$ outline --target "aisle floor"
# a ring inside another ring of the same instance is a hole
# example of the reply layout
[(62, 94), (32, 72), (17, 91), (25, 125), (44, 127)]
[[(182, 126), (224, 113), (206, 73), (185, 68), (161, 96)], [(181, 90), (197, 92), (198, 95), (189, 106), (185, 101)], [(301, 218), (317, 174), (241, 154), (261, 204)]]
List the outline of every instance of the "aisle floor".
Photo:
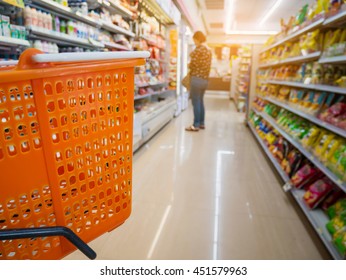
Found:
[[(98, 253), (98, 259), (222, 259), (319, 259), (326, 258), (326, 254), (309, 227), (307, 220), (301, 217), (292, 200), (282, 191), (281, 184), (249, 131), (244, 124), (244, 115), (236, 112), (234, 106), (227, 96), (220, 93), (209, 93), (206, 97), (206, 130), (197, 132), (185, 132), (184, 127), (192, 123), (192, 106), (171, 122), (134, 155), (133, 178), (133, 208), (131, 216), (122, 226), (96, 239), (89, 244)], [(77, 251), (64, 259), (85, 259), (84, 255)]]

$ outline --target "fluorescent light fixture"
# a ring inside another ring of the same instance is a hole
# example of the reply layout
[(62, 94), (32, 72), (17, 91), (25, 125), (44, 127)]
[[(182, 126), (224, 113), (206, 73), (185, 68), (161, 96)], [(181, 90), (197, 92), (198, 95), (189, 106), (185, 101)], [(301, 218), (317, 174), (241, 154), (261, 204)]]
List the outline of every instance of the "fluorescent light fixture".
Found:
[(228, 35), (274, 35), (278, 33), (278, 31), (264, 31), (252, 30), (254, 31), (248, 30), (229, 30), (225, 33)]
[(279, 6), (281, 4), (282, 0), (277, 0), (276, 2), (271, 8), (268, 12), (262, 19), (259, 24), (262, 25)]
[(232, 20), (233, 22), (234, 6), (235, 0), (226, 0), (225, 5), (225, 21), (224, 19), (225, 25), (225, 32), (229, 31), (231, 28)]

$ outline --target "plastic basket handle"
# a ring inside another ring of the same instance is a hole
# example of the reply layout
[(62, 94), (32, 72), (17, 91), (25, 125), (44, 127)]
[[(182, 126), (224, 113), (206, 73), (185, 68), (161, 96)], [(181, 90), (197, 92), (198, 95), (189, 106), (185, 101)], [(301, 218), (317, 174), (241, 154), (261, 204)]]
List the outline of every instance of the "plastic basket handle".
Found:
[(62, 236), (69, 240), (73, 244), (90, 259), (95, 259), (97, 255), (87, 244), (74, 233), (71, 229), (65, 227), (59, 226), (54, 227), (30, 228), (13, 229), (5, 230), (0, 230), (0, 240), (22, 239), (25, 238), (48, 237), (46, 236)]
[(12, 60), (8, 61), (0, 61), (0, 67), (3, 66), (9, 66), (16, 65), (18, 64), (18, 60)]
[(80, 62), (87, 61), (106, 60), (125, 59), (129, 59), (150, 58), (150, 51), (122, 51), (120, 52), (100, 52), (78, 53), (70, 53), (48, 54), (37, 54), (33, 55), (32, 59), (38, 63), (61, 62)]

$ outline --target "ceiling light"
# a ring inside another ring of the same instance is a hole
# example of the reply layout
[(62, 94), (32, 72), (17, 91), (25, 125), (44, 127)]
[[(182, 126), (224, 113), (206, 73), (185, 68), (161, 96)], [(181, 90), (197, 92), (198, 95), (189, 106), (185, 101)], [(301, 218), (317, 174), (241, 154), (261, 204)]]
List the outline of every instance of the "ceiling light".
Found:
[(282, 0), (277, 0), (276, 2), (271, 8), (268, 12), (262, 19), (259, 24), (262, 25), (279, 6), (281, 4)]
[(242, 30), (244, 31), (238, 30), (229, 30), (225, 33), (228, 35), (274, 35), (278, 33), (278, 31), (264, 31), (252, 30), (254, 31), (248, 30)]
[(225, 8), (224, 8), (226, 13), (225, 14), (225, 21), (224, 19), (225, 25), (225, 32), (229, 31), (231, 29), (232, 21), (233, 21), (234, 5), (235, 0), (227, 0), (225, 4)]

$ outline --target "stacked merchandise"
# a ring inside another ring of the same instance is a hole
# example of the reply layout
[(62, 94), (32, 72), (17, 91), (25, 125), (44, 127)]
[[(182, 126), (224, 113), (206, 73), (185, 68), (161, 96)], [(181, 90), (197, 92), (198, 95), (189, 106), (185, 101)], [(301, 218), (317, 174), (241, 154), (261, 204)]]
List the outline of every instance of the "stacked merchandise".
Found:
[[(134, 24), (136, 6), (131, 6), (125, 1), (99, 1), (73, 0), (70, 1), (34, 0), (22, 8), (16, 8), (17, 12), (13, 13), (10, 4), (0, 4), (5, 5), (3, 10), (5, 14), (1, 16), (0, 41), (0, 45), (9, 46), (15, 48), (10, 50), (10, 53), (18, 56), (17, 47), (20, 53), (26, 47), (35, 47), (47, 53), (83, 51), (102, 50), (132, 50), (132, 39), (135, 35), (132, 31)], [(31, 39), (30, 43), (27, 39)]]
[(345, 212), (346, 184), (346, 98), (346, 31), (343, 27), (346, 20), (346, 5), (341, 1), (332, 1), (318, 0), (312, 5), (303, 7), (296, 17), (292, 17), (288, 24), (281, 22), (282, 32), (270, 39), (260, 55), (261, 64), (257, 73), (257, 86), (249, 124), (252, 131), (271, 160), (293, 195), (333, 257), (337, 259), (346, 258), (346, 216)]
[[(175, 109), (176, 99), (173, 81), (168, 78), (174, 67), (169, 68), (169, 64), (166, 60), (166, 44), (167, 28), (161, 17), (151, 12), (153, 9), (141, 2), (139, 6), (138, 31), (139, 33), (132, 45), (135, 50), (145, 50), (149, 51), (151, 55), (144, 66), (136, 68), (135, 77), (135, 113), (134, 144), (134, 150), (136, 150), (154, 135), (160, 129), (173, 118)], [(177, 48), (173, 42), (169, 42), (171, 49)], [(176, 56), (169, 59), (176, 60)]]
[(238, 77), (236, 81), (237, 85), (236, 86), (236, 91), (234, 95), (234, 99), (236, 107), (239, 112), (245, 112), (247, 103), (250, 83), (251, 62), (252, 52), (252, 50), (251, 52), (252, 47), (247, 45), (245, 45), (240, 48), (239, 49), (238, 54), (240, 58), (238, 74)]

